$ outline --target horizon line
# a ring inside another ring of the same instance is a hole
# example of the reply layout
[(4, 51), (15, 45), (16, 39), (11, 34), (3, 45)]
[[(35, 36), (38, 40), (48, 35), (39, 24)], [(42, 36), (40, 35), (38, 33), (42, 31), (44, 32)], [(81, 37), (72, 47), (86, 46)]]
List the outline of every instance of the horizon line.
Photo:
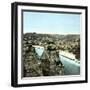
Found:
[(81, 33), (58, 33), (46, 32), (48, 33), (44, 32), (24, 32), (24, 34), (28, 33), (32, 33), (43, 34), (58, 34), (63, 35), (74, 34), (72, 35), (77, 34), (79, 35)]

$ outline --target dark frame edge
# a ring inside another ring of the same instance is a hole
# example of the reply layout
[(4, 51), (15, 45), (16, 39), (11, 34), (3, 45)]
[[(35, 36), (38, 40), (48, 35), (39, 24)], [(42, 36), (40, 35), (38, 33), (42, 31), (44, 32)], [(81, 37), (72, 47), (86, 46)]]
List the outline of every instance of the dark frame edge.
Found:
[(86, 69), (85, 76), (85, 80), (87, 84), (88, 82), (88, 7), (85, 7), (85, 30), (86, 30), (85, 34), (85, 38), (86, 44), (85, 42), (85, 47), (86, 51), (85, 49), (85, 54), (86, 58), (85, 56), (86, 61), (85, 65), (86, 65), (85, 69), (86, 67), (85, 71)]
[(55, 4), (45, 3), (41, 3), (29, 2), (13, 2), (18, 5), (31, 6), (29, 5), (33, 6), (31, 5), (35, 6), (44, 7), (50, 7), (61, 8), (59, 7), (64, 8), (71, 8), (82, 9), (86, 9), (87, 7), (88, 6), (76, 5), (71, 5), (59, 4)]
[(87, 83), (86, 80), (82, 80), (80, 81), (71, 81), (59, 82), (52, 82), (40, 83), (28, 84), (30, 83), (26, 84), (19, 84), (15, 87), (28, 87), (39, 86), (43, 86), (56, 85), (60, 85), (73, 84), (82, 84)]
[(17, 7), (16, 3), (11, 3), (11, 86), (15, 87), (19, 86), (17, 84), (17, 53), (16, 55), (17, 49), (17, 43), (16, 45), (17, 41), (17, 16), (16, 18), (17, 14)]

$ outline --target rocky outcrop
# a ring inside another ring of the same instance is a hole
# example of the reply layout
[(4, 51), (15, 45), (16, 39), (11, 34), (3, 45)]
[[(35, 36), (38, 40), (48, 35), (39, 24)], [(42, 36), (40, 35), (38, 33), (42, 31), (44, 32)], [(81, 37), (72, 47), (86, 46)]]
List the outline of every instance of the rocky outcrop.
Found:
[(30, 51), (25, 55), (24, 60), (23, 64), (24, 62), (24, 77), (31, 77), (42, 76), (43, 74), (42, 73), (41, 62), (39, 58), (38, 57), (38, 56), (35, 51), (34, 47), (30, 47), (32, 48), (28, 50)]
[(57, 48), (57, 47), (53, 41), (49, 41), (45, 43), (47, 44), (44, 46), (42, 47), (44, 47), (44, 51), (41, 56), (42, 57), (39, 57), (35, 50), (35, 47), (32, 46), (38, 45), (41, 43), (39, 42), (38, 41), (36, 45), (36, 41), (34, 41), (33, 37), (35, 38), (32, 34), (32, 36), (25, 35), (27, 36), (24, 35), (23, 42), (23, 59), (22, 57), (23, 61), (23, 77), (30, 77), (45, 76), (50, 76), (63, 75), (64, 73), (64, 67), (60, 60), (59, 56), (59, 52)]

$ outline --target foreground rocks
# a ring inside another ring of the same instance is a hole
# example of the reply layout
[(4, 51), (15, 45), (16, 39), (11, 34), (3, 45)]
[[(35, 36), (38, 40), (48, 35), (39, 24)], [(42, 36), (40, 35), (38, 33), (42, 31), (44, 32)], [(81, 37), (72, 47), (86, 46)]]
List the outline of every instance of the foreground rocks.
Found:
[(32, 46), (30, 52), (27, 53), (24, 58), (24, 77), (29, 77), (44, 76), (48, 76), (63, 75), (64, 73), (63, 68), (64, 68), (61, 62), (60, 61), (59, 57), (57, 56), (57, 52), (53, 51), (47, 52), (48, 51), (44, 51), (41, 57), (38, 57), (37, 53), (35, 52), (35, 48), (33, 47)]
[(33, 46), (38, 45), (41, 43), (39, 42), (34, 41), (33, 36), (32, 37), (28, 36), (26, 36), (28, 37), (24, 36), (23, 43), (23, 77), (30, 77), (45, 76), (50, 76), (63, 75), (64, 73), (64, 67), (60, 60), (59, 55), (58, 49), (57, 48), (55, 44), (56, 43), (52, 43), (54, 42), (50, 40), (51, 41), (46, 42), (46, 44), (47, 45), (43, 46), (44, 47), (44, 51), (40, 57), (38, 55), (35, 50), (35, 47), (32, 46), (35, 45)]

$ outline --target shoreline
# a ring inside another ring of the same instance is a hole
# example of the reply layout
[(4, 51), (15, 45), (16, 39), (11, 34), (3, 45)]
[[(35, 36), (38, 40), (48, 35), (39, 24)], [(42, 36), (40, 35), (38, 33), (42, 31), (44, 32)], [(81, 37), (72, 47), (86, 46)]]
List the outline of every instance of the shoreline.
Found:
[(76, 59), (74, 54), (64, 51), (60, 50), (59, 54), (62, 56), (63, 56), (69, 59), (74, 61), (79, 64), (80, 64), (80, 60)]

